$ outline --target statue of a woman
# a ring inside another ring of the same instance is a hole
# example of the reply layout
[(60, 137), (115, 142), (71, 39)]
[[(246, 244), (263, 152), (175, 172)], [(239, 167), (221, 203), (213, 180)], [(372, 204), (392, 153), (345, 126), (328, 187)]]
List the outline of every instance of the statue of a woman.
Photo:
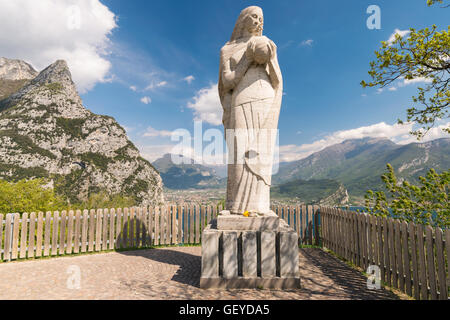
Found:
[(270, 189), (274, 150), (283, 89), (282, 77), (278, 62), (275, 44), (269, 38), (262, 36), (263, 26), (263, 13), (261, 8), (252, 6), (243, 10), (239, 17), (230, 40), (221, 50), (219, 78), (219, 94), (224, 111), (223, 120), (229, 153), (233, 156), (229, 158), (226, 209), (232, 214), (243, 214), (247, 212), (252, 216), (270, 214)]

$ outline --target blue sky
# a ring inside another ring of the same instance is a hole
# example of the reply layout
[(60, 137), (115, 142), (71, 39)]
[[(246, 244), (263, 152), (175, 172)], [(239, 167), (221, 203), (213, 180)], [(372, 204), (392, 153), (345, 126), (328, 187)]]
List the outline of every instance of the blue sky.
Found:
[[(385, 136), (401, 143), (413, 141), (405, 135), (410, 130), (393, 125), (398, 118), (404, 118), (406, 109), (416, 91), (417, 84), (399, 84), (390, 90), (363, 89), (359, 84), (361, 80), (369, 80), (367, 73), (370, 61), (374, 59), (374, 51), (398, 29), (421, 28), (435, 24), (441, 29), (447, 29), (450, 10), (426, 6), (426, 0), (369, 1), (361, 0), (332, 1), (274, 0), (261, 1), (203, 0), (135, 0), (131, 1), (101, 0), (105, 10), (114, 15), (115, 25), (105, 29), (99, 56), (109, 64), (104, 76), (81, 95), (84, 103), (93, 112), (112, 116), (128, 130), (129, 136), (147, 158), (152, 160), (166, 151), (171, 144), (169, 133), (177, 128), (185, 128), (192, 132), (195, 118), (211, 119), (210, 123), (203, 121), (204, 129), (213, 128), (222, 129), (217, 121), (220, 107), (214, 116), (215, 86), (218, 77), (219, 51), (229, 38), (240, 11), (248, 5), (258, 5), (264, 10), (265, 22), (264, 34), (277, 43), (279, 61), (284, 79), (284, 94), (279, 125), (281, 150), (286, 159), (299, 158), (343, 139), (370, 135)], [(365, 22), (370, 15), (366, 13), (367, 6), (375, 4), (381, 8), (381, 30), (369, 30)], [(435, 132), (429, 139), (439, 137), (441, 133)], [(78, 2), (67, 0), (68, 4)]]

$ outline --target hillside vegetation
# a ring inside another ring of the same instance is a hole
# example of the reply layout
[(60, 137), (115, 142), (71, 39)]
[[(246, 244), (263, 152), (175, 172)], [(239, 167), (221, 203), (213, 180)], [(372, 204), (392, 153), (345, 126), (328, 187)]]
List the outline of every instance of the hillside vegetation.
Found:
[[(311, 180), (307, 181), (303, 180), (294, 180), (271, 188), (271, 197), (275, 199), (297, 199), (302, 202), (309, 204), (318, 204), (329, 198), (332, 203), (327, 203), (330, 205), (341, 204), (346, 203), (346, 191), (340, 183), (334, 180), (328, 179), (323, 179), (319, 180)], [(331, 197), (335, 196), (332, 202)]]

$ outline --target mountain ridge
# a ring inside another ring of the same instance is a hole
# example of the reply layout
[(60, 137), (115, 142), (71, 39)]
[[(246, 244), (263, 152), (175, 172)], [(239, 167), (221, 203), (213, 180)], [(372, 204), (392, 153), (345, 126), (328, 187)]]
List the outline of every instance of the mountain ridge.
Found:
[(38, 72), (29, 64), (20, 60), (8, 59), (0, 56), (0, 101), (6, 98), (23, 87), (26, 84), (38, 75)]
[(30, 80), (21, 88), (0, 102), (0, 178), (11, 181), (20, 179), (41, 178), (50, 179), (57, 193), (65, 195), (71, 202), (86, 200), (89, 194), (105, 190), (110, 194), (119, 194), (133, 197), (139, 205), (159, 204), (164, 201), (161, 178), (155, 168), (146, 160), (142, 158), (138, 150), (128, 138), (125, 131), (112, 117), (94, 114), (83, 105), (66, 62), (62, 60), (58, 60), (43, 70), (34, 78)]
[(426, 142), (411, 143), (406, 145), (398, 145), (387, 139), (378, 139), (367, 138), (348, 140), (326, 148), (303, 159), (280, 165), (279, 172), (272, 178), (275, 185), (298, 179), (308, 180), (313, 179), (331, 179), (339, 181), (348, 189), (350, 195), (362, 197), (367, 189), (383, 189), (383, 184), (380, 177), (386, 172), (386, 164), (391, 163), (400, 179), (417, 182), (419, 175), (425, 175), (430, 168), (434, 168), (438, 171), (450, 169), (450, 138), (443, 138)]
[(29, 80), (35, 78), (39, 72), (34, 69), (30, 64), (24, 61), (16, 59), (9, 59), (4, 57), (0, 57), (0, 79), (5, 80)]
[[(196, 163), (193, 159), (178, 155), (166, 154), (152, 163), (159, 172), (163, 180), (165, 186), (170, 189), (178, 190), (193, 188), (198, 189), (224, 187), (226, 179), (222, 178), (216, 173), (215, 169), (207, 166)], [(176, 164), (172, 161), (173, 156), (180, 157), (180, 164)]]

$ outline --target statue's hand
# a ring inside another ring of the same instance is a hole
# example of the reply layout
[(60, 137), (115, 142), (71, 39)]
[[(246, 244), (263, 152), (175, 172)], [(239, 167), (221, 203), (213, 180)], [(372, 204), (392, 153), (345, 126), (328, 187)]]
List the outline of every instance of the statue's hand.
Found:
[(253, 61), (254, 52), (255, 48), (255, 42), (250, 40), (247, 46), (246, 55), (245, 55), (248, 61), (251, 62)]
[(273, 41), (270, 40), (268, 46), (271, 59), (272, 58), (274, 57), (276, 52), (276, 48), (277, 48)]

